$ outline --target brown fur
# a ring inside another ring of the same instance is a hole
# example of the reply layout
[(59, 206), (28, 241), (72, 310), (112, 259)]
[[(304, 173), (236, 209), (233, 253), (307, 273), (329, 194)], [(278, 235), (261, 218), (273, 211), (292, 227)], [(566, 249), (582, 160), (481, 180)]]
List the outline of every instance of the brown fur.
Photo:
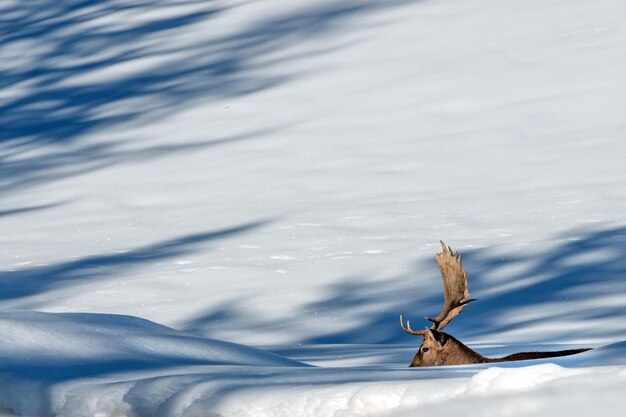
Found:
[(589, 348), (562, 350), (560, 351), (542, 352), (522, 352), (513, 354), (500, 358), (492, 358), (486, 357), (468, 347), (447, 333), (431, 331), (424, 335), (424, 340), (409, 367), (439, 366), (505, 362), (567, 356), (584, 352), (590, 350)]

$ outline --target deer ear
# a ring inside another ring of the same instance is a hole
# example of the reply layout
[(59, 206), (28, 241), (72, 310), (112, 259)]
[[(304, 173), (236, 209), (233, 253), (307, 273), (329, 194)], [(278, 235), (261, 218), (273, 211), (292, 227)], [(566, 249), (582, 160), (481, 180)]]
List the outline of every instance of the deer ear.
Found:
[(430, 329), (428, 329), (428, 337), (439, 344), (441, 346), (442, 346), (446, 343), (447, 339), (447, 335), (445, 333)]
[(424, 338), (425, 340), (428, 339), (434, 341), (436, 341), (435, 331), (429, 328), (426, 328), (427, 332), (424, 334)]

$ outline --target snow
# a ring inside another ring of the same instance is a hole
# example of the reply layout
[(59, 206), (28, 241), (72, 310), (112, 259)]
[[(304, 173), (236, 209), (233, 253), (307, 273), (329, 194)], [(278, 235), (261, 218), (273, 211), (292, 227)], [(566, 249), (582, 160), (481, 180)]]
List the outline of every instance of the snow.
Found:
[[(464, 406), (473, 406), (484, 397), (494, 402), (477, 415), (491, 415), (502, 412), (506, 415), (525, 415), (551, 407), (555, 397), (564, 403), (559, 409), (573, 415), (587, 415), (590, 405), (581, 400), (570, 403), (566, 400), (573, 390), (584, 396), (596, 392), (610, 404), (619, 400), (626, 372), (626, 350), (623, 343), (606, 346), (571, 357), (507, 363), (494, 367), (483, 365), (428, 369), (408, 369), (401, 359), (408, 350), (397, 347), (397, 360), (382, 364), (358, 365), (342, 363), (313, 367), (255, 348), (191, 336), (139, 318), (106, 314), (14, 312), (0, 314), (0, 326), (4, 336), (0, 347), (1, 399), (4, 406), (26, 415), (53, 415), (74, 416), (97, 415), (203, 416), (208, 415), (238, 416), (349, 415), (409, 415), (417, 409), (439, 410), (443, 415), (453, 415)], [(328, 346), (319, 351), (340, 358), (344, 350), (358, 351), (360, 347)], [(371, 358), (373, 350), (388, 352), (390, 346), (380, 345), (360, 351)]]
[[(0, 250), (0, 415), (121, 416), (398, 416), (422, 414), (457, 415), (470, 409), (477, 416), (618, 415), (626, 381), (626, 192), (624, 121), (626, 60), (621, 58), (626, 29), (622, 21), (626, 6), (619, 1), (505, 0), (347, 0), (79, 1), (4, 1), (0, 6)], [(434, 257), (440, 239), (462, 251), (473, 297), (479, 298), (446, 330), (485, 355), (500, 356), (519, 351), (594, 347), (575, 357), (506, 364), (406, 370), (419, 341), (404, 334), (396, 323), (401, 312), (417, 326), (422, 316), (439, 312), (442, 295)]]

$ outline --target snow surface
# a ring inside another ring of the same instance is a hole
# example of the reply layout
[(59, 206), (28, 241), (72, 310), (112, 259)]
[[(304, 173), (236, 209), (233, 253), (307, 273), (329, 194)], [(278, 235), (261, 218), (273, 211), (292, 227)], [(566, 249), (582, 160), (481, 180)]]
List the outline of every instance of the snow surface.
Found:
[[(0, 323), (0, 414), (83, 416), (351, 416), (456, 415), (468, 409), (478, 416), (618, 415), (626, 388), (626, 178), (623, 110), (626, 106), (625, 3), (613, 0), (436, 0), (248, 1), (112, 0), (100, 1), (4, 0), (0, 5)], [(446, 330), (483, 353), (496, 357), (517, 351), (596, 347), (576, 357), (510, 364), (413, 370), (405, 369), (420, 342), (404, 334), (396, 323), (400, 312), (415, 320), (439, 311), (442, 295), (434, 257), (440, 238), (463, 252), (472, 295), (479, 298)]]
[[(435, 409), (445, 415), (456, 415), (462, 404), (472, 406), (486, 396), (495, 399), (495, 403), (478, 411), (477, 415), (525, 415), (554, 408), (553, 401), (561, 401), (571, 415), (587, 415), (593, 405), (583, 398), (589, 394), (605, 399), (605, 404), (618, 406), (626, 373), (626, 343), (613, 344), (574, 356), (547, 360), (505, 363), (497, 367), (482, 365), (427, 369), (409, 369), (399, 360), (377, 365), (312, 367), (265, 351), (235, 344), (191, 336), (139, 318), (106, 314), (21, 312), (0, 313), (0, 333), (4, 335), (0, 345), (0, 397), (4, 406), (25, 415), (53, 415), (74, 416), (97, 415), (201, 416), (386, 415), (410, 415), (417, 408)], [(326, 353), (341, 358), (344, 345), (321, 349)], [(582, 394), (580, 401), (567, 402), (573, 391)], [(394, 350), (388, 346), (380, 345), (378, 351)]]

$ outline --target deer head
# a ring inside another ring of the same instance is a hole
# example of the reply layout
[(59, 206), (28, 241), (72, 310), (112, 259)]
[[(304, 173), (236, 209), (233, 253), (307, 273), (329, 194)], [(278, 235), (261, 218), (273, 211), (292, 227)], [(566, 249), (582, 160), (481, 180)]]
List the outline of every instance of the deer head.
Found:
[(450, 335), (442, 331), (463, 309), (468, 304), (476, 299), (469, 299), (469, 292), (467, 286), (467, 275), (462, 266), (462, 258), (459, 252), (453, 253), (451, 248), (440, 242), (444, 251), (436, 255), (436, 261), (440, 269), (444, 288), (444, 305), (440, 314), (434, 318), (425, 317), (433, 323), (428, 329), (416, 331), (411, 329), (410, 323), (407, 319), (406, 326), (401, 314), (400, 319), (400, 325), (405, 332), (411, 335), (423, 337), (423, 341), (417, 353), (409, 366), (414, 367), (469, 364), (512, 361), (555, 357), (571, 355), (587, 351), (587, 348), (565, 350), (553, 352), (525, 352), (517, 353), (500, 358), (488, 358), (474, 351)]
[(440, 314), (434, 318), (426, 317), (433, 323), (431, 327), (424, 330), (415, 331), (411, 329), (409, 320), (405, 324), (401, 314), (400, 319), (400, 324), (403, 330), (409, 334), (424, 337), (423, 341), (410, 366), (432, 366), (475, 363), (480, 362), (481, 355), (473, 351), (451, 336), (441, 331), (463, 310), (466, 304), (476, 300), (469, 298), (469, 292), (467, 286), (467, 274), (462, 267), (462, 257), (460, 253), (454, 254), (451, 248), (440, 242), (444, 251), (436, 255), (436, 261), (440, 269), (444, 288), (444, 305)]

